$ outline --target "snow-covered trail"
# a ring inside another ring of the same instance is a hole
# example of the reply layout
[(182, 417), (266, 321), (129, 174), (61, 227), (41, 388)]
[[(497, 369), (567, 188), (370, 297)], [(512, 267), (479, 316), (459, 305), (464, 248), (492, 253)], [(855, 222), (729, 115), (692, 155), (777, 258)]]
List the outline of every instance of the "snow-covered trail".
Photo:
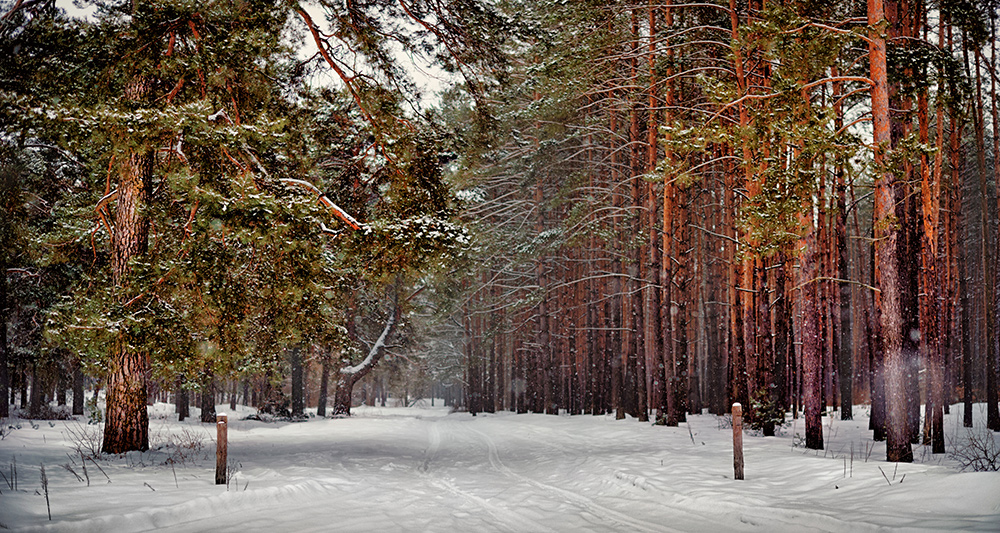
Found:
[[(200, 460), (171, 468), (162, 463), (165, 451), (102, 461), (111, 483), (92, 470), (89, 488), (57, 465), (67, 462), (67, 442), (57, 423), (14, 432), (0, 443), (0, 468), (17, 458), (22, 490), (12, 492), (0, 484), (0, 526), (24, 531), (347, 531), (510, 532), (835, 531), (1000, 531), (1000, 473), (957, 473), (946, 458), (916, 451), (919, 463), (897, 466), (878, 461), (885, 449), (870, 441), (865, 418), (850, 422), (828, 419), (826, 453), (794, 447), (796, 427), (789, 428), (783, 438), (746, 437), (747, 481), (732, 480), (731, 432), (710, 415), (690, 416), (690, 426), (667, 428), (604, 417), (496, 414), (474, 417), (441, 409), (362, 408), (353, 418), (280, 425), (238, 420), (231, 424), (229, 450), (237, 471), (229, 487), (214, 485), (214, 446), (209, 442)], [(41, 461), (49, 474), (53, 521), (46, 520), (44, 498), (35, 494)], [(160, 434), (208, 430), (207, 426), (162, 420), (154, 423)]]

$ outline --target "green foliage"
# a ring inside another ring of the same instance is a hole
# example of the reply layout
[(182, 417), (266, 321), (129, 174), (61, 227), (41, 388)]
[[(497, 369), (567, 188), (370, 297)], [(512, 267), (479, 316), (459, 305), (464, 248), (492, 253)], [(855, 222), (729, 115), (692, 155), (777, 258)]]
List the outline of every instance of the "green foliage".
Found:
[[(397, 2), (319, 3), (328, 16), (324, 33), (353, 83), (312, 90), (307, 85), (317, 63), (299, 61), (292, 49), (304, 31), (294, 3), (256, 0), (211, 4), (189, 0), (157, 0), (149, 2), (97, 1), (95, 18), (72, 21), (58, 11), (16, 10), (0, 31), (0, 124), (4, 207), (8, 213), (33, 212), (30, 217), (7, 217), (0, 233), (8, 260), (42, 275), (15, 291), (17, 324), (36, 324), (24, 346), (25, 358), (40, 352), (78, 355), (88, 375), (106, 376), (110, 345), (119, 337), (150, 357), (153, 378), (195, 389), (207, 376), (281, 375), (284, 346), (319, 343), (351, 357), (364, 351), (347, 322), (354, 311), (367, 310), (382, 321), (378, 304), (386, 281), (409, 272), (436, 270), (463, 259), (471, 238), (458, 221), (444, 170), (455, 141), (432, 121), (403, 110), (418, 95), (397, 62), (397, 46), (420, 55), (445, 57), (446, 66), (475, 80), (479, 68), (503, 69), (504, 20), (492, 6), (477, 1), (408, 3), (409, 14)], [(126, 288), (111, 284), (111, 244), (121, 159), (135, 149), (155, 152), (150, 201), (140, 209), (151, 225), (146, 249), (130, 261)], [(282, 184), (288, 179), (310, 182), (364, 226), (352, 231), (307, 191)], [(364, 301), (357, 310), (348, 308), (351, 301)]]
[(761, 389), (756, 391), (751, 399), (751, 403), (750, 408), (747, 414), (747, 427), (753, 430), (759, 431), (763, 431), (765, 427), (778, 428), (785, 426), (787, 423), (785, 419), (786, 412), (783, 406), (771, 397), (770, 391), (765, 389)]

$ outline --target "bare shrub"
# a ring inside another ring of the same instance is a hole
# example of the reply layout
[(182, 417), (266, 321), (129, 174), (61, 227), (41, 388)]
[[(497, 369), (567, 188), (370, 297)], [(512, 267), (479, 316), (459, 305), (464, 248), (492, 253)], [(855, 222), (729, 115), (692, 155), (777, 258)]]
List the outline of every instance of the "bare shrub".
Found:
[(970, 469), (977, 472), (988, 471), (1000, 471), (1000, 446), (992, 431), (983, 427), (976, 429), (968, 428), (964, 437), (956, 437), (951, 443), (950, 457), (959, 462), (962, 471)]
[(160, 448), (169, 454), (164, 464), (183, 464), (196, 462), (204, 451), (207, 438), (206, 432), (199, 429), (185, 428), (178, 432), (170, 434), (166, 441)]
[(103, 426), (99, 425), (81, 424), (80, 422), (66, 423), (64, 435), (70, 443), (70, 447), (82, 456), (94, 459), (101, 457), (101, 449), (103, 441)]
[(11, 434), (14, 430), (21, 429), (21, 424), (10, 424), (5, 421), (0, 421), (0, 440), (4, 440), (6, 436)]

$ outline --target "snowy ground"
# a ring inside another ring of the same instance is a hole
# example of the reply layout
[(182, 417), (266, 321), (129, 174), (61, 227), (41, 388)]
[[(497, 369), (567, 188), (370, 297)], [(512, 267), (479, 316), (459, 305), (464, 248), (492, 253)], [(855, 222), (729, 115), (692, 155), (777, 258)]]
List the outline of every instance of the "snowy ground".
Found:
[[(351, 419), (313, 419), (298, 424), (235, 420), (230, 424), (229, 453), (236, 470), (228, 486), (214, 484), (214, 427), (193, 422), (178, 423), (170, 405), (158, 404), (152, 411), (153, 451), (86, 462), (89, 485), (62, 465), (85, 477), (72, 434), (96, 430), (84, 422), (6, 420), (0, 448), (0, 527), (26, 531), (373, 531), (508, 532), (591, 531), (1000, 531), (1000, 473), (959, 472), (953, 459), (915, 447), (916, 463), (895, 465), (884, 462), (884, 445), (871, 442), (863, 407), (856, 421), (825, 418), (827, 450), (818, 452), (796, 446), (804, 432), (801, 421), (784, 429), (783, 436), (766, 438), (746, 434), (746, 481), (733, 481), (732, 433), (719, 418), (709, 415), (690, 416), (690, 425), (668, 428), (609, 417), (495, 414), (475, 417), (441, 408), (360, 408)], [(950, 445), (963, 436), (960, 404), (947, 419)], [(52, 519), (48, 521), (39, 465), (45, 464)], [(16, 460), (17, 491), (9, 485)], [(977, 406), (977, 424), (984, 417)]]

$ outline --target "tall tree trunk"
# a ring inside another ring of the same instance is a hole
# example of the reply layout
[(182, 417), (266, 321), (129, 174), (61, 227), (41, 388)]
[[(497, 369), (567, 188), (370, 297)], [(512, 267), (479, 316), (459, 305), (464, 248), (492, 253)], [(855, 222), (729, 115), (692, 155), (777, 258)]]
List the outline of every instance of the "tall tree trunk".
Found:
[(973, 413), (974, 391), (972, 376), (973, 363), (971, 345), (971, 294), (967, 283), (966, 240), (958, 236), (959, 233), (964, 233), (968, 223), (967, 214), (963, 208), (962, 179), (962, 161), (964, 160), (960, 141), (964, 124), (959, 115), (959, 110), (952, 106), (949, 113), (951, 127), (950, 140), (950, 167), (951, 175), (949, 180), (956, 224), (954, 241), (956, 245), (954, 253), (957, 261), (958, 291), (960, 311), (956, 321), (960, 334), (957, 340), (958, 350), (961, 355), (962, 367), (963, 402), (963, 427), (973, 427)]
[(190, 414), (189, 409), (190, 403), (188, 390), (183, 387), (183, 379), (179, 377), (175, 381), (175, 410), (178, 416), (178, 421), (183, 422)]
[(888, 169), (885, 151), (891, 147), (885, 39), (879, 28), (886, 20), (882, 0), (868, 0), (868, 20), (872, 30), (869, 35), (869, 51), (874, 139), (875, 145), (875, 165), (878, 172), (875, 187), (875, 234), (876, 274), (878, 281), (878, 306), (881, 310), (881, 332), (885, 357), (887, 409), (887, 460), (891, 462), (913, 462), (908, 431), (904, 375), (905, 365), (902, 350), (902, 321), (899, 288), (897, 246), (897, 233), (892, 226), (894, 206), (894, 177)]
[(801, 322), (798, 328), (801, 340), (802, 382), (806, 439), (806, 448), (819, 450), (824, 448), (822, 429), (823, 398), (821, 385), (823, 368), (821, 343), (818, 293), (817, 269), (816, 228), (813, 222), (813, 206), (807, 201), (804, 212), (800, 217), (800, 224), (805, 228), (806, 234), (800, 246), (800, 278), (798, 284), (801, 288)]
[[(673, 325), (673, 317), (674, 277), (677, 270), (671, 266), (676, 257), (674, 236), (677, 186), (675, 174), (666, 174), (664, 178), (663, 192), (661, 244), (662, 248), (660, 280), (662, 287), (660, 313), (664, 368), (661, 373), (664, 381), (663, 401), (665, 412), (665, 424), (669, 426), (677, 426), (679, 422), (679, 411), (677, 389), (679, 381), (676, 358), (675, 329)], [(673, 109), (676, 97), (673, 78), (675, 52), (668, 40), (666, 44), (667, 67), (666, 78), (664, 82), (664, 124), (673, 127)], [(668, 38), (674, 23), (674, 13), (672, 2), (668, 0), (664, 9), (664, 21)], [(671, 164), (675, 158), (669, 143), (671, 136), (669, 127), (665, 134), (667, 142), (664, 147), (664, 160)]]
[[(147, 374), (149, 366), (146, 354), (141, 351), (142, 340), (132, 335), (133, 325), (126, 325), (120, 329), (112, 344), (109, 362), (106, 404), (106, 419), (102, 449), (104, 453), (116, 454), (135, 450), (144, 451), (148, 449)], [(118, 197), (113, 223), (111, 258), (112, 285), (119, 305), (124, 305), (140, 293), (130, 282), (130, 262), (136, 257), (146, 253), (150, 218), (144, 213), (149, 204), (152, 187), (153, 152), (148, 146), (126, 147), (119, 156), (117, 189)], [(145, 103), (151, 92), (151, 81), (142, 77), (135, 77), (128, 84), (125, 91), (125, 100), (141, 105)]]
[[(350, 365), (350, 361), (344, 360), (338, 372), (333, 411), (333, 416), (350, 416), (353, 388), (355, 384), (369, 374), (382, 359), (385, 352), (387, 339), (394, 332), (400, 317), (400, 309), (399, 302), (401, 287), (401, 278), (397, 278), (392, 287), (390, 296), (391, 306), (386, 323), (379, 337), (371, 347), (365, 359), (356, 365)], [(352, 339), (357, 338), (350, 325), (347, 332)], [(348, 324), (353, 323), (353, 317), (348, 317)]]
[[(644, 326), (644, 361), (654, 366), (651, 373), (654, 390), (660, 391), (664, 374), (662, 357), (663, 343), (661, 318), (660, 285), (661, 262), (660, 231), (657, 227), (659, 221), (656, 185), (651, 182), (647, 186), (645, 211), (649, 236), (647, 274), (645, 291)], [(652, 0), (648, 4), (649, 30), (648, 56), (649, 74), (646, 172), (651, 175), (655, 172), (657, 163), (659, 118), (656, 67), (656, 46), (658, 12)], [(657, 410), (656, 423), (663, 423), (661, 404), (659, 395), (654, 395), (654, 406)], [(645, 377), (640, 375), (641, 383), (645, 384)]]
[(330, 355), (327, 353), (323, 353), (321, 357), (321, 376), (317, 404), (317, 416), (322, 417), (326, 417), (326, 409), (328, 401), (328, 394), (330, 371)]
[(216, 423), (216, 382), (214, 374), (210, 370), (206, 368), (203, 374), (200, 392), (200, 410), (201, 408), (200, 421), (203, 423)]
[(774, 351), (775, 357), (774, 378), (774, 387), (770, 397), (773, 404), (785, 410), (789, 407), (788, 396), (789, 389), (787, 376), (788, 372), (789, 361), (793, 359), (792, 354), (793, 347), (791, 329), (791, 314), (789, 301), (788, 280), (788, 254), (784, 251), (779, 253), (775, 268), (774, 331)]
[[(973, 51), (975, 70), (976, 104), (973, 109), (976, 148), (977, 172), (979, 179), (980, 219), (979, 262), (981, 283), (978, 288), (979, 301), (977, 309), (982, 314), (975, 319), (982, 334), (979, 350), (983, 359), (986, 385), (987, 427), (995, 431), (1000, 431), (1000, 412), (997, 405), (998, 390), (996, 369), (991, 356), (993, 331), (992, 286), (992, 277), (988, 245), (991, 225), (989, 221), (989, 205), (986, 174), (985, 111), (982, 93), (983, 82), (981, 68), (982, 58), (980, 49), (976, 47)], [(966, 52), (973, 43), (967, 34), (963, 40), (963, 46)]]
[[(8, 290), (6, 253), (0, 252), (0, 419), (10, 417), (9, 400), (11, 396), (11, 387), (9, 369), (9, 360), (7, 332), (8, 312)], [(0, 186), (7, 186), (7, 183), (0, 183)]]
[(352, 404), (352, 397), (355, 380), (353, 376), (338, 374), (334, 397), (333, 416), (350, 416)]
[(29, 418), (41, 418), (43, 414), (42, 411), (45, 404), (45, 389), (43, 373), (38, 362), (32, 363), (30, 395), (29, 406)]
[(301, 346), (294, 346), (289, 353), (289, 360), (291, 368), (291, 414), (292, 418), (301, 418), (305, 416), (304, 379), (303, 359)]
[[(997, 380), (1000, 379), (1000, 226), (996, 231), (996, 245), (993, 251), (992, 287), (993, 291), (992, 322), (992, 341), (987, 352), (989, 359), (988, 370), (993, 379), (992, 394), (987, 394), (988, 408), (988, 423), (992, 413), (993, 424), (987, 424), (994, 431), (1000, 431), (1000, 408), (998, 404), (1000, 397)], [(995, 16), (990, 16), (991, 50), (990, 69), (993, 74), (991, 78), (991, 102), (993, 129), (993, 150), (994, 184), (997, 197), (996, 204), (998, 216), (1000, 216), (1000, 111), (998, 107), (997, 74), (998, 70), (997, 51), (997, 20)], [(996, 9), (996, 2), (991, 5)]]
[[(847, 195), (846, 174), (843, 162), (838, 160), (836, 164), (836, 227), (835, 232), (837, 256), (837, 277), (841, 280), (838, 284), (839, 292), (839, 337), (838, 371), (840, 382), (841, 420), (853, 420), (853, 373), (854, 348), (851, 315), (851, 302), (852, 290), (850, 282), (847, 219)], [(839, 131), (844, 127), (844, 114), (841, 102), (842, 86), (841, 82), (833, 82), (834, 127)], [(832, 72), (834, 77), (840, 76), (839, 69), (835, 66)]]
[[(943, 279), (938, 261), (938, 247), (940, 184), (939, 177), (932, 173), (927, 155), (921, 154), (921, 204), (922, 210), (921, 277), (920, 324), (922, 357), (929, 372), (928, 397), (925, 410), (930, 429), (926, 443), (932, 443), (933, 453), (944, 453), (943, 414), (943, 355), (939, 335), (939, 292)], [(925, 145), (929, 143), (928, 97), (925, 90), (918, 95), (918, 112), (920, 141)]]
[(678, 188), (678, 201), (675, 207), (677, 218), (677, 271), (675, 277), (675, 307), (676, 311), (674, 357), (675, 386), (674, 388), (677, 419), (679, 423), (687, 421), (686, 416), (690, 405), (688, 399), (690, 383), (689, 365), (690, 349), (688, 335), (688, 320), (691, 307), (691, 285), (693, 256), (687, 246), (690, 241), (689, 206), (689, 189)]
[(72, 410), (72, 415), (83, 415), (85, 402), (84, 387), (84, 377), (79, 359), (74, 357), (71, 362), (72, 374), (72, 401), (73, 405)]

